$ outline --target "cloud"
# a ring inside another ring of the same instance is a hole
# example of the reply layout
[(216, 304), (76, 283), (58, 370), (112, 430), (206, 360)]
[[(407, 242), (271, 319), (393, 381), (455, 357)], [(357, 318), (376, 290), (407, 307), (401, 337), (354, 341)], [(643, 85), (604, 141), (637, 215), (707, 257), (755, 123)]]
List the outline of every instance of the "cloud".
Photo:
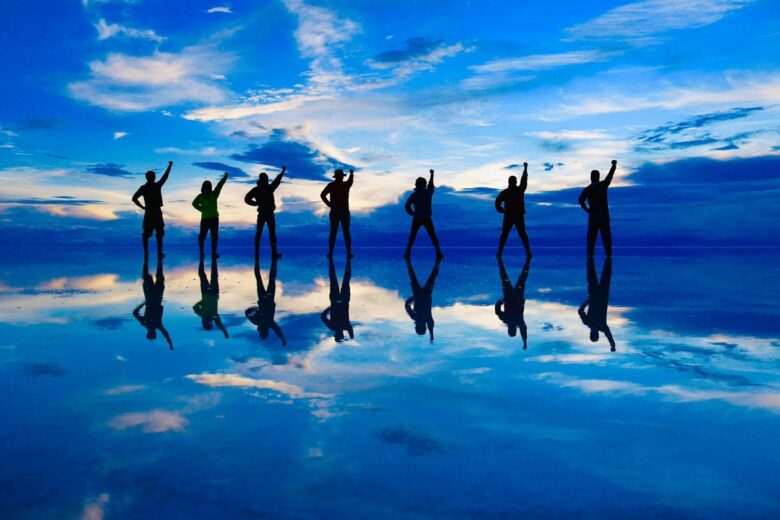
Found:
[(237, 374), (213, 373), (204, 373), (187, 375), (186, 377), (196, 383), (212, 387), (233, 387), (245, 389), (264, 389), (273, 391), (284, 394), (291, 398), (320, 398), (329, 397), (328, 395), (319, 393), (306, 392), (302, 387), (293, 384), (265, 379), (256, 379)]
[(232, 166), (219, 162), (206, 161), (208, 162), (196, 162), (192, 163), (193, 165), (204, 169), (222, 172), (227, 172), (233, 177), (241, 178), (250, 177), (243, 169), (233, 166)]
[(717, 123), (739, 119), (747, 117), (756, 112), (764, 110), (764, 107), (756, 106), (757, 107), (739, 108), (735, 108), (727, 111), (715, 112), (697, 115), (680, 122), (674, 123), (670, 123), (643, 132), (638, 136), (638, 140), (647, 143), (661, 143), (666, 142), (669, 137), (675, 135), (680, 134), (692, 129), (697, 129)]
[(587, 22), (570, 27), (565, 30), (570, 40), (596, 39), (617, 39), (639, 43), (646, 42), (651, 43), (656, 41), (656, 35), (675, 30), (703, 27), (719, 21), (732, 12), (752, 4), (756, 0), (645, 0), (624, 5), (611, 10)]
[(91, 77), (87, 80), (70, 83), (67, 88), (74, 98), (109, 109), (123, 111), (142, 111), (186, 103), (208, 104), (222, 102), (229, 93), (211, 76), (225, 73), (236, 58), (231, 54), (218, 51), (208, 46), (195, 46), (185, 48), (178, 53), (158, 52), (145, 56), (137, 56), (115, 53), (108, 54), (105, 59), (93, 61), (89, 65)]
[(231, 155), (232, 159), (240, 161), (260, 164), (274, 167), (286, 165), (292, 176), (305, 179), (322, 180), (327, 170), (338, 168), (348, 169), (354, 167), (337, 160), (303, 142), (292, 139), (285, 130), (275, 129), (267, 141), (261, 145), (250, 144), (244, 152)]
[(183, 431), (189, 422), (181, 411), (169, 411), (157, 409), (149, 412), (135, 412), (123, 414), (113, 419), (108, 423), (111, 428), (118, 430), (124, 430), (139, 427), (146, 433), (160, 433), (172, 431)]
[(117, 140), (127, 136), (128, 135), (130, 135), (126, 132), (118, 131), (119, 132), (114, 132), (113, 137), (114, 140)]
[(133, 177), (136, 175), (124, 169), (124, 165), (113, 163), (99, 163), (90, 165), (86, 168), (86, 172), (89, 173), (114, 177)]
[(228, 6), (218, 6), (216, 7), (208, 8), (207, 13), (212, 14), (219, 13), (228, 14), (232, 14), (232, 9)]
[(102, 41), (117, 36), (124, 36), (130, 38), (141, 39), (145, 39), (156, 42), (162, 42), (165, 38), (157, 34), (152, 30), (141, 30), (117, 24), (108, 23), (106, 20), (101, 18), (95, 25), (98, 32), (98, 39)]
[(138, 392), (146, 389), (146, 385), (120, 385), (122, 386), (113, 387), (108, 389), (104, 391), (104, 394), (110, 396), (123, 395), (125, 394)]
[(596, 50), (585, 50), (554, 54), (543, 54), (526, 56), (518, 58), (513, 58), (493, 60), (481, 65), (470, 66), (469, 69), (481, 74), (490, 73), (500, 73), (520, 71), (536, 71), (573, 65), (604, 61), (617, 55), (619, 53)]
[(376, 54), (369, 62), (369, 66), (375, 69), (393, 69), (398, 77), (405, 77), (422, 70), (433, 70), (434, 65), (442, 62), (445, 58), (452, 57), (465, 50), (464, 46), (460, 43), (447, 46), (442, 40), (432, 40), (420, 37), (406, 39), (406, 48), (387, 51)]

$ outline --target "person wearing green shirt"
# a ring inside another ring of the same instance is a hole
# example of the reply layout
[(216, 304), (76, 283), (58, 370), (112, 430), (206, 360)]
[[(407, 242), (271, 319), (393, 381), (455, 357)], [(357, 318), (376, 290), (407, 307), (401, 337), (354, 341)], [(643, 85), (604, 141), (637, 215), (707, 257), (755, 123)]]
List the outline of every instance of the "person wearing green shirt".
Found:
[(219, 215), (217, 207), (217, 200), (228, 177), (228, 173), (226, 171), (223, 176), (212, 191), (212, 183), (207, 180), (203, 182), (201, 189), (201, 193), (193, 200), (192, 204), (194, 208), (201, 212), (200, 232), (198, 237), (200, 257), (204, 259), (204, 244), (207, 233), (211, 233), (211, 242), (212, 258), (218, 258), (217, 249), (219, 219)]

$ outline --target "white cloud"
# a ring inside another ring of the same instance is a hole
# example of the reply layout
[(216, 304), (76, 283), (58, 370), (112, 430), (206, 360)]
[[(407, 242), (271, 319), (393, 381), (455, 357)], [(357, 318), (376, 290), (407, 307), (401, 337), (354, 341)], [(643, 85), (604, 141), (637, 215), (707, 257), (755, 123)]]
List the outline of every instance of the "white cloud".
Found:
[(157, 42), (162, 42), (165, 38), (157, 34), (152, 30), (141, 30), (117, 24), (108, 23), (106, 20), (101, 18), (95, 25), (98, 32), (98, 40), (106, 40), (116, 36), (125, 36), (129, 38), (146, 39)]
[(207, 10), (207, 13), (212, 14), (219, 13), (228, 14), (232, 14), (232, 9), (228, 6), (216, 6), (218, 7), (213, 7)]
[(169, 411), (157, 409), (147, 412), (134, 412), (123, 414), (109, 421), (109, 426), (114, 429), (118, 430), (122, 430), (139, 427), (146, 433), (162, 433), (172, 431), (181, 431), (185, 429), (189, 422), (180, 411)]
[(655, 35), (674, 30), (702, 27), (716, 22), (734, 11), (751, 4), (756, 0), (645, 0), (624, 5), (611, 10), (589, 21), (567, 28), (566, 32), (571, 40), (592, 39), (622, 39), (639, 42), (651, 42), (655, 40)]
[(606, 61), (620, 53), (595, 50), (585, 50), (554, 54), (546, 54), (532, 55), (516, 58), (501, 59), (490, 61), (484, 64), (468, 67), (478, 73), (502, 73), (518, 71), (535, 71), (558, 68), (565, 66), (595, 62)]
[(301, 387), (293, 384), (265, 379), (256, 379), (237, 374), (213, 373), (187, 375), (186, 377), (199, 384), (214, 387), (233, 387), (245, 389), (264, 389), (273, 391), (284, 394), (291, 398), (319, 398), (330, 397), (324, 394), (307, 392)]
[(119, 131), (115, 132), (114, 131), (113, 138), (115, 140), (117, 140), (127, 136), (128, 135), (130, 135), (127, 132)]

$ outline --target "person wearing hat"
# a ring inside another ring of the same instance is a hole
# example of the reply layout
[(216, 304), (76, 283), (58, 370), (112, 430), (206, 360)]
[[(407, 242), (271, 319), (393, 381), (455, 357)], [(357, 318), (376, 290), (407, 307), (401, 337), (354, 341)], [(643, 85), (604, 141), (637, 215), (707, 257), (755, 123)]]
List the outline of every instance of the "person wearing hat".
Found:
[(269, 239), (271, 247), (273, 259), (281, 258), (277, 248), (277, 242), (275, 220), (275, 211), (276, 207), (274, 193), (280, 184), (284, 175), (286, 170), (286, 166), (282, 166), (281, 173), (277, 175), (273, 181), (269, 184), (269, 175), (265, 172), (260, 172), (256, 186), (247, 193), (244, 200), (246, 204), (258, 207), (257, 227), (254, 240), (255, 258), (259, 258), (259, 245), (263, 230), (263, 227), (267, 225), (269, 233)]
[(332, 181), (325, 187), (321, 193), (321, 199), (330, 209), (329, 219), (330, 223), (329, 246), (328, 258), (332, 258), (337, 231), (340, 224), (343, 234), (348, 258), (352, 258), (350, 226), (349, 193), (353, 184), (354, 176), (354, 170), (350, 170), (350, 174), (346, 181), (344, 179), (345, 174), (343, 170), (339, 168), (334, 171), (334, 181)]
[(403, 257), (407, 259), (411, 256), (411, 249), (420, 227), (425, 227), (435, 248), (436, 252), (437, 258), (442, 258), (443, 254), (440, 247), (438, 238), (432, 220), (432, 198), (435, 190), (434, 181), (434, 170), (430, 169), (430, 178), (427, 182), (422, 176), (416, 180), (414, 192), (408, 198), (405, 205), (405, 209), (408, 214), (413, 217), (412, 226), (406, 249)]

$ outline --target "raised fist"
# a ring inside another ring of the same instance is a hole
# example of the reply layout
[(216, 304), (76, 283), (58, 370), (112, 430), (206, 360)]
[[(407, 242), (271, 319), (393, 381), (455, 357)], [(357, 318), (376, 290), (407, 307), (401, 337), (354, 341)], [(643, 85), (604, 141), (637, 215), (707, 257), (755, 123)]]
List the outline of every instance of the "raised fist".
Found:
[(434, 170), (432, 169), (429, 170), (430, 174), (434, 174)]
[(617, 164), (617, 160), (613, 160), (612, 159), (611, 164), (615, 165)]
[(281, 169), (283, 172), (286, 171), (286, 167), (284, 164)]
[(170, 159), (168, 162), (169, 165), (172, 165), (173, 163), (172, 159), (171, 161)]
[(523, 163), (524, 168), (526, 168), (527, 170), (528, 164), (527, 162), (526, 162)]
[(350, 169), (350, 174), (354, 174), (354, 169)]

